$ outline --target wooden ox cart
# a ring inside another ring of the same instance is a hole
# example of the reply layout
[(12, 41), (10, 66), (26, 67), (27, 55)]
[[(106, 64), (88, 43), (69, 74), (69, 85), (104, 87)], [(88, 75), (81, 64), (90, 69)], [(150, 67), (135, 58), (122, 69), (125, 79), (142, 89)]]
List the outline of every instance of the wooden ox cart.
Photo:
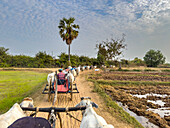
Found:
[[(49, 101), (53, 101), (53, 105), (55, 103), (57, 98), (57, 94), (63, 93), (67, 94), (70, 93), (71, 101), (73, 98), (73, 94), (75, 93), (79, 93), (79, 91), (78, 91), (76, 83), (72, 83), (72, 82), (68, 80), (70, 79), (66, 79), (60, 83), (63, 83), (59, 85), (58, 82), (56, 73), (57, 75), (57, 72), (56, 72), (54, 77), (54, 81), (52, 83), (52, 79), (51, 79), (49, 84), (46, 84), (46, 85), (42, 93), (43, 94), (48, 94), (48, 97)], [(54, 94), (54, 99), (52, 98), (52, 94)]]

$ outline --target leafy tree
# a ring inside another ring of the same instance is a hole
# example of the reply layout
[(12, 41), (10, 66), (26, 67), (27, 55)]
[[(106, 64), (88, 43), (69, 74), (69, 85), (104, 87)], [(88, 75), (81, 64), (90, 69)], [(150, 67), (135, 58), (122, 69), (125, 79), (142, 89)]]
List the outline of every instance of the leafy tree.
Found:
[(9, 56), (7, 52), (9, 49), (8, 48), (0, 47), (0, 67), (8, 67), (9, 66), (8, 62), (10, 58), (10, 54)]
[(98, 54), (97, 59), (99, 65), (104, 65), (106, 61), (105, 62), (105, 58), (102, 54)]
[(60, 66), (63, 65), (64, 67), (68, 67), (68, 55), (66, 53), (62, 53), (57, 57), (59, 57), (60, 65)]
[[(102, 57), (105, 64), (105, 61), (112, 60), (114, 59), (115, 61), (119, 55), (120, 56), (123, 52), (123, 49), (125, 49), (127, 45), (123, 43), (125, 42), (125, 36), (123, 33), (122, 38), (123, 39), (118, 39), (116, 40), (112, 38), (111, 38), (109, 42), (108, 38), (106, 41), (102, 41), (102, 42), (96, 45), (96, 47), (98, 50), (98, 55), (100, 59), (102, 54)], [(100, 61), (99, 63), (101, 63)], [(101, 62), (101, 59), (100, 60)]]
[(72, 66), (78, 66), (80, 63), (79, 57), (76, 55), (71, 55), (70, 58)]
[(121, 63), (123, 66), (127, 66), (129, 64), (128, 60), (124, 59), (121, 59)]
[(131, 61), (134, 65), (139, 66), (144, 66), (145, 64), (145, 62), (137, 57), (135, 57), (134, 60)]
[(40, 52), (36, 54), (36, 57), (35, 57), (38, 63), (38, 67), (42, 68), (47, 67), (52, 67), (54, 65), (54, 61), (52, 56), (49, 55), (45, 52)]
[(7, 49), (3, 47), (0, 47), (0, 56), (7, 55), (7, 51), (9, 50), (7, 47)]
[(165, 62), (165, 58), (161, 52), (162, 51), (157, 50), (157, 51), (150, 49), (152, 50), (150, 50), (145, 54), (144, 59), (145, 62), (148, 67), (156, 67), (160, 64), (166, 63)]
[(105, 62), (108, 57), (108, 54), (107, 49), (105, 43), (106, 42), (103, 42), (98, 44), (97, 43), (96, 47), (98, 50), (98, 56), (101, 56), (99, 57), (100, 59), (102, 55), (103, 62), (104, 60)]
[(60, 29), (59, 33), (61, 37), (63, 40), (64, 42), (66, 39), (66, 43), (69, 47), (68, 49), (69, 59), (69, 64), (70, 62), (70, 46), (72, 42), (73, 39), (77, 38), (79, 32), (76, 30), (79, 29), (79, 25), (73, 24), (75, 20), (75, 18), (71, 17), (68, 19), (64, 18), (61, 20), (60, 21), (58, 28)]
[(80, 63), (79, 65), (92, 65), (93, 64), (93, 60), (96, 61), (96, 59), (90, 58), (86, 56), (81, 56), (79, 57)]

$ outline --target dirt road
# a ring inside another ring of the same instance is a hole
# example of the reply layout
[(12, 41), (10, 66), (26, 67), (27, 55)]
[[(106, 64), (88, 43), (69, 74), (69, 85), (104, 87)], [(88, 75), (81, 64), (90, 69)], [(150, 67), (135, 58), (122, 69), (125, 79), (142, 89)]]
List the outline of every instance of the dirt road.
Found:
[[(107, 123), (111, 124), (116, 128), (130, 128), (130, 126), (115, 119), (111, 114), (106, 111), (107, 109), (105, 105), (104, 106), (104, 102), (98, 94), (92, 92), (93, 88), (93, 83), (89, 82), (85, 79), (85, 76), (91, 71), (83, 71), (85, 72), (81, 72), (81, 73), (76, 79), (76, 81), (75, 81), (78, 87), (78, 89), (80, 93), (76, 94), (73, 95), (73, 101), (70, 101), (70, 94), (60, 94), (58, 95), (56, 107), (73, 107), (80, 102), (80, 97), (91, 97), (93, 102), (95, 102), (99, 107), (100, 108), (94, 110), (105, 119)], [(42, 91), (44, 87), (42, 87), (42, 89), (34, 95), (33, 94), (34, 103), (36, 107), (51, 107), (52, 103), (49, 103), (47, 99), (47, 95), (41, 94)], [(80, 122), (76, 121), (75, 119), (71, 118), (65, 113), (61, 113), (63, 128), (77, 128), (80, 126)], [(76, 111), (78, 112), (71, 112), (69, 113), (80, 120), (82, 119), (81, 111)], [(48, 115), (45, 113), (39, 113), (38, 112), (37, 117), (42, 117), (47, 118)], [(57, 120), (57, 124), (56, 128), (59, 128), (60, 124), (58, 118)]]

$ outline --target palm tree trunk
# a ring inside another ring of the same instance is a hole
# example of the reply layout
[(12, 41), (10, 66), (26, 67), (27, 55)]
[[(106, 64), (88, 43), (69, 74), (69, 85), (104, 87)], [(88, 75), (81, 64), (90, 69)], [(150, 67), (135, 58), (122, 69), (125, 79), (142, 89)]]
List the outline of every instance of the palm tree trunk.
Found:
[(69, 63), (69, 66), (71, 66), (70, 63), (71, 65), (70, 58), (70, 43), (69, 45), (68, 53), (69, 55), (69, 61), (68, 59)]

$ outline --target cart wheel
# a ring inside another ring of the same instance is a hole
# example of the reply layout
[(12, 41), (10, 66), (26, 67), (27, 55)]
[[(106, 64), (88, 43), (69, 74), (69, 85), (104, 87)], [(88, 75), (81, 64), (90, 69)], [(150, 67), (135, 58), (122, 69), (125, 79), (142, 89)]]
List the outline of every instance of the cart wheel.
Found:
[(57, 105), (57, 90), (56, 92), (57, 88), (57, 85), (56, 88), (55, 92), (53, 96), (53, 100), (51, 101), (53, 101), (52, 105), (54, 106)]
[(74, 83), (70, 82), (71, 88), (71, 93), (70, 91), (71, 97), (71, 102), (73, 98), (73, 84)]
[(50, 84), (48, 90), (48, 100), (50, 103), (51, 99), (51, 94), (52, 82), (51, 83), (52, 78), (50, 81)]
[(58, 94), (57, 89), (58, 87), (57, 78), (55, 74), (55, 80), (54, 84), (55, 88), (53, 97), (52, 104), (54, 107), (57, 103), (57, 92)]

